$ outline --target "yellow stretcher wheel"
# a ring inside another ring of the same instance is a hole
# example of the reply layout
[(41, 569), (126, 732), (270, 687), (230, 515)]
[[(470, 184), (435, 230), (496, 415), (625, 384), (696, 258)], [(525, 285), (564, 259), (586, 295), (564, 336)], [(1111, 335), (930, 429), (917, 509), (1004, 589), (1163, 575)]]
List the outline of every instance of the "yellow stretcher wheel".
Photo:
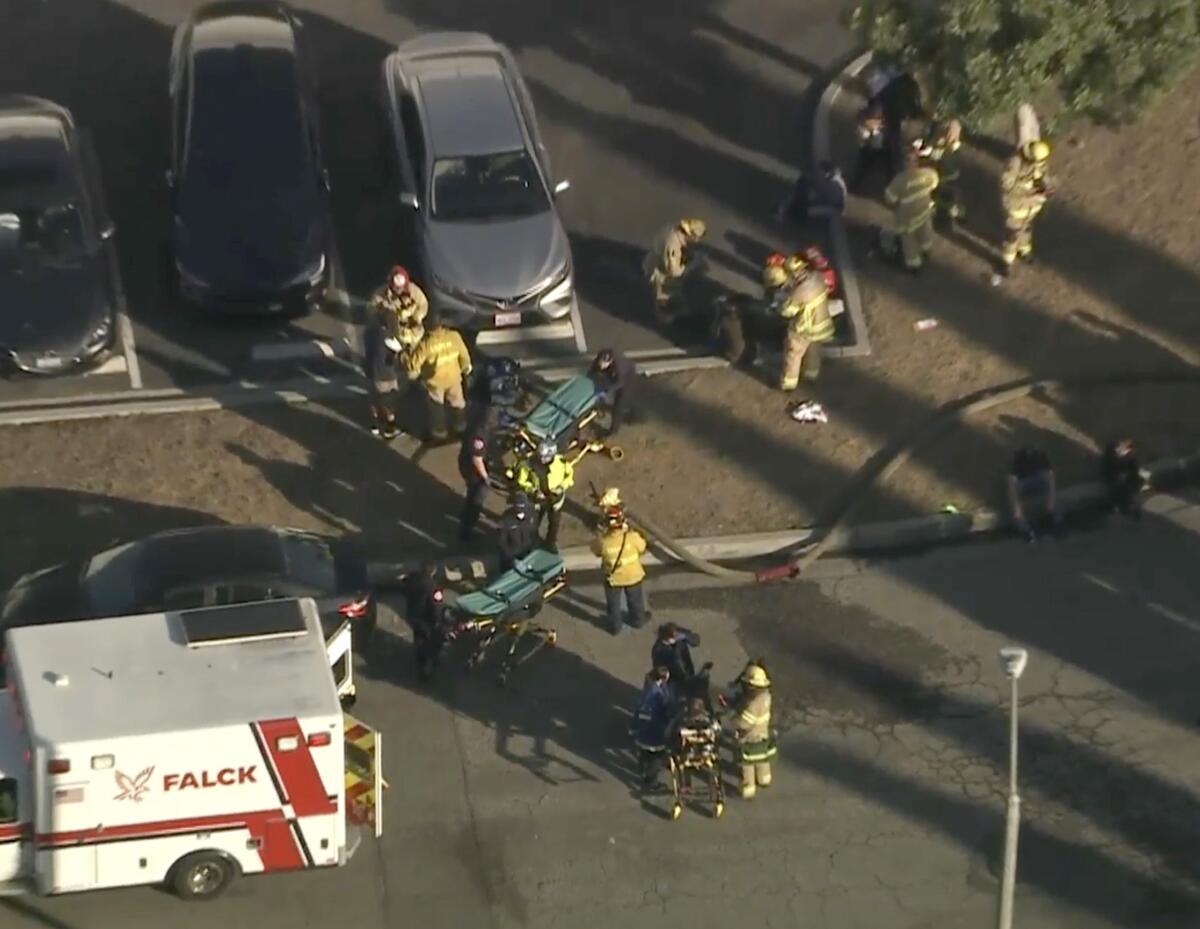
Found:
[(724, 812), (725, 808), (724, 802), (716, 802), (714, 809), (714, 818), (721, 818)]
[(551, 630), (547, 636), (547, 646), (554, 646), (557, 641), (557, 631)]
[(608, 446), (606, 450), (610, 460), (614, 462), (618, 462), (622, 460), (624, 456), (623, 448), (618, 446)]
[(683, 809), (682, 805), (678, 803), (675, 803), (672, 808), (671, 813), (671, 817), (673, 821), (680, 819), (682, 815)]

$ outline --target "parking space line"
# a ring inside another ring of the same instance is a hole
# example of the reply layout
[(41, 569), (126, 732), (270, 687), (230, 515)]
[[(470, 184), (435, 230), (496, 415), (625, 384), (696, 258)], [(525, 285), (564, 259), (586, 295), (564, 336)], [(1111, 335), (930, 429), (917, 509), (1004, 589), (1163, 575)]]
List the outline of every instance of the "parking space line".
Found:
[(570, 316), (574, 333), (576, 347), (580, 355), (587, 355), (588, 349), (579, 306), (578, 297), (572, 299), (572, 306)]
[(509, 344), (517, 342), (535, 343), (541, 341), (552, 341), (570, 339), (575, 339), (578, 345), (578, 338), (572, 319), (568, 318), (554, 323), (507, 329), (485, 330), (479, 333), (476, 342), (481, 345), (498, 344)]
[(132, 324), (125, 310), (124, 295), (122, 294), (117, 314), (118, 326), (120, 330), (120, 337), (125, 364), (125, 368), (129, 378), (131, 389), (140, 390), (143, 386), (139, 363), (136, 352)]
[(127, 373), (128, 369), (128, 364), (123, 354), (113, 354), (101, 364), (93, 368), (84, 371), (81, 376), (88, 377), (100, 375), (107, 375)]

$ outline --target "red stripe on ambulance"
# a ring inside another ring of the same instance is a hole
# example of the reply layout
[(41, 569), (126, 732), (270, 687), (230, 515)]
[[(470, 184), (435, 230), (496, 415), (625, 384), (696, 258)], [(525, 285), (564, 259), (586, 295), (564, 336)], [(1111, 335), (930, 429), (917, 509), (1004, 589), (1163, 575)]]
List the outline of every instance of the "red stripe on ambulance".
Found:
[[(261, 734), (263, 743), (284, 794), (283, 802), (291, 804), (297, 817), (335, 813), (337, 809), (336, 803), (331, 802), (297, 719), (286, 719), (262, 721), (256, 724)], [(290, 750), (280, 750), (280, 741), (289, 738), (295, 739), (296, 747)]]

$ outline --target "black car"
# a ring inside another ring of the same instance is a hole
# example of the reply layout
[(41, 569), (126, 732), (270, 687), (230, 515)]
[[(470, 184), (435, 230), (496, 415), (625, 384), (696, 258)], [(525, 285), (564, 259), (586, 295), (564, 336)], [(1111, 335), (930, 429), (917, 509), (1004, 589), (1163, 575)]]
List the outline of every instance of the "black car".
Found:
[(368, 586), (367, 568), (361, 553), (351, 544), (303, 531), (270, 527), (221, 527), (184, 529), (157, 534), (104, 551), (81, 562), (64, 564), (23, 576), (5, 596), (0, 612), (0, 628), (171, 610), (180, 610), (284, 598), (311, 597), (316, 601), (327, 636), (349, 619), (360, 643), (375, 627), (376, 605)]
[(171, 272), (184, 300), (206, 309), (236, 313), (300, 315), (322, 303), (332, 278), (334, 255), (328, 176), (322, 163), (314, 89), (302, 49), (300, 23), (285, 6), (245, 2), (205, 5), (177, 28), (170, 65), (172, 166), (168, 174), (173, 216)]
[(114, 229), (106, 214), (93, 151), (66, 109), (46, 100), (22, 96), (0, 96), (0, 365), (7, 373), (60, 374), (107, 357), (116, 335), (116, 263), (111, 253)]

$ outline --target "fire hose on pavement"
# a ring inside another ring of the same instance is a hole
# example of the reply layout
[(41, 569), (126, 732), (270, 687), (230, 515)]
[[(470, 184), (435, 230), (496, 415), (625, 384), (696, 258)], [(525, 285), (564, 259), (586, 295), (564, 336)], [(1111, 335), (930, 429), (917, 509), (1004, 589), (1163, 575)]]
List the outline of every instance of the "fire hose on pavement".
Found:
[(725, 567), (696, 556), (650, 519), (627, 508), (627, 517), (669, 552), (698, 571), (723, 580), (746, 585), (795, 579), (824, 554), (865, 499), (871, 487), (886, 480), (908, 461), (914, 451), (926, 445), (939, 434), (963, 418), (1019, 400), (1038, 390), (1075, 390), (1105, 387), (1167, 386), (1174, 384), (1200, 384), (1200, 372), (1193, 368), (1172, 372), (1154, 371), (1109, 375), (1086, 375), (1071, 377), (1032, 378), (980, 390), (942, 405), (911, 431), (879, 452), (858, 471), (831, 510), (831, 516), (815, 541), (781, 553), (785, 560), (776, 565), (755, 571)]

